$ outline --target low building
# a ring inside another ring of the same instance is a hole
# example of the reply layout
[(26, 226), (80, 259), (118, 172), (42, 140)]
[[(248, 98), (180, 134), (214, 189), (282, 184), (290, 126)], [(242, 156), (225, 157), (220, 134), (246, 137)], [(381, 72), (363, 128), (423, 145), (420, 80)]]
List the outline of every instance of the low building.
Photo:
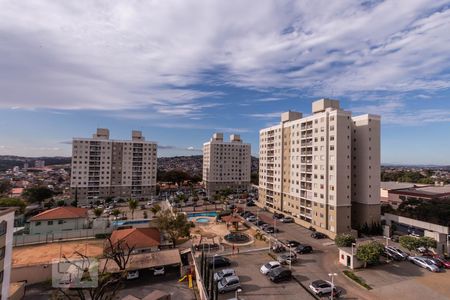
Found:
[(84, 208), (71, 207), (67, 206), (68, 207), (59, 207), (47, 210), (39, 214), (32, 217), (29, 221), (29, 230), (30, 234), (43, 234), (63, 231), (72, 230), (76, 230), (88, 228), (89, 222), (88, 213), (88, 209)]
[(355, 269), (360, 268), (365, 264), (359, 260), (356, 256), (356, 246), (355, 248), (351, 247), (342, 247), (340, 248), (339, 249), (339, 263), (351, 269)]
[[(128, 246), (130, 248), (134, 247), (133, 253), (140, 253), (153, 252), (158, 251), (161, 244), (161, 235), (159, 230), (155, 228), (130, 228), (126, 229), (114, 230), (111, 235), (110, 239), (112, 244), (115, 245), (121, 243), (124, 247)], [(105, 246), (109, 248), (109, 245)]]
[(450, 199), (450, 185), (430, 185), (409, 183), (391, 182), (381, 182), (380, 189), (380, 201), (383, 203), (389, 204), (396, 208), (404, 201), (409, 199), (420, 200), (448, 199)]
[(13, 235), (14, 227), (14, 218), (15, 208), (0, 208), (0, 272), (1, 294), (1, 299), (9, 299), (10, 283), (11, 272), (12, 256)]

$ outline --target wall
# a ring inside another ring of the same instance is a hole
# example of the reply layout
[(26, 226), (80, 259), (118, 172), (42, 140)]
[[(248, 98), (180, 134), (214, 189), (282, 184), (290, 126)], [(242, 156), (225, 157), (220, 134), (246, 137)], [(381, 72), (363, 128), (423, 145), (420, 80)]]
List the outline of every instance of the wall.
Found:
[[(75, 230), (82, 229), (87, 227), (88, 220), (85, 218), (79, 218), (77, 219), (51, 220), (35, 221), (30, 221), (30, 234), (39, 234), (59, 232), (67, 230)], [(50, 222), (54, 223), (51, 225), (48, 223)], [(36, 224), (40, 223), (40, 225)]]
[(6, 214), (5, 214), (0, 217), (0, 221), (7, 221), (7, 226), (6, 231), (4, 239), (5, 247), (5, 254), (3, 260), (3, 279), (2, 283), (1, 290), (2, 299), (6, 299), (9, 294), (9, 289), (11, 269), (12, 255), (12, 243), (14, 227), (14, 211), (12, 211)]
[(38, 265), (33, 265), (21, 266), (15, 267), (11, 269), (11, 282), (25, 281), (27, 285), (37, 283), (43, 282), (51, 279), (52, 275), (52, 268), (51, 264), (42, 264)]

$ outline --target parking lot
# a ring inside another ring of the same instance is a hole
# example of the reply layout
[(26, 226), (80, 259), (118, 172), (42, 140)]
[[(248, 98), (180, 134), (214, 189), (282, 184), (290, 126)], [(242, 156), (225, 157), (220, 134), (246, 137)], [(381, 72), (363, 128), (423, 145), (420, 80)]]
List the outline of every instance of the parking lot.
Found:
[[(255, 252), (251, 253), (241, 254), (228, 257), (233, 261), (231, 268), (233, 267), (240, 280), (242, 292), (239, 293), (240, 299), (250, 300), (255, 299), (288, 299), (315, 299), (295, 280), (276, 283), (271, 282), (268, 277), (260, 272), (260, 267), (264, 264), (273, 259), (265, 252)], [(219, 295), (219, 299), (227, 299), (234, 298), (235, 292), (230, 292), (225, 294)], [(303, 279), (303, 275), (297, 272), (293, 272), (294, 279)]]

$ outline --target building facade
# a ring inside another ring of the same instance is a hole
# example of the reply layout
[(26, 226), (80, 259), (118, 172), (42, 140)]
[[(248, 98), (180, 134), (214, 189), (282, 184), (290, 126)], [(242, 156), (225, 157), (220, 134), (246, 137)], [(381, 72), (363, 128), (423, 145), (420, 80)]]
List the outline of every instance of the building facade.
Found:
[(209, 142), (203, 144), (203, 180), (208, 196), (214, 195), (220, 190), (228, 188), (234, 190), (238, 189), (243, 190), (247, 190), (250, 184), (251, 168), (251, 146), (247, 143), (243, 143), (239, 135), (230, 135), (230, 141), (226, 142), (223, 138), (223, 133), (215, 133)]
[(88, 209), (69, 206), (64, 206), (47, 210), (36, 215), (29, 219), (29, 234), (43, 234), (74, 230), (87, 229), (89, 226)]
[(313, 227), (333, 237), (339, 233), (349, 232), (365, 223), (380, 222), (379, 189), (380, 167), (380, 117), (375, 115), (367, 115), (352, 117), (351, 112), (341, 110), (338, 100), (322, 99), (312, 103), (312, 115), (304, 117), (301, 113), (289, 111), (282, 114), (280, 124), (260, 130), (259, 204), (270, 209), (286, 213), (294, 217), (298, 223), (306, 227)]
[(9, 299), (10, 279), (11, 275), (12, 255), (13, 236), (14, 226), (14, 218), (15, 208), (1, 208), (0, 211), (0, 272), (1, 292), (0, 299)]
[(77, 199), (79, 204), (93, 202), (97, 199), (103, 199), (107, 197), (115, 197), (143, 199), (148, 199), (154, 194), (156, 185), (157, 161), (157, 143), (145, 140), (140, 131), (132, 131), (132, 140), (113, 140), (109, 139), (109, 129), (97, 129), (97, 133), (91, 138), (74, 138), (72, 145), (72, 161), (71, 190), (73, 197)]

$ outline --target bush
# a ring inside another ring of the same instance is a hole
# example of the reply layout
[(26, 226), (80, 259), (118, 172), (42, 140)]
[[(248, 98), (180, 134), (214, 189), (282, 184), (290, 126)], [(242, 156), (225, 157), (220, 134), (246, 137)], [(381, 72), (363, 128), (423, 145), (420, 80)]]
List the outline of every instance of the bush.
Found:
[(335, 244), (339, 247), (351, 247), (352, 243), (355, 243), (356, 240), (355, 239), (352, 235), (348, 234), (340, 234), (336, 236), (335, 240)]
[(347, 270), (344, 270), (343, 273), (349, 278), (362, 286), (368, 290), (370, 290), (372, 289), (369, 285), (365, 283), (364, 279), (363, 279), (355, 274), (351, 271)]
[(109, 237), (110, 235), (111, 234), (101, 233), (99, 234), (95, 234), (95, 238), (98, 239), (105, 239)]

